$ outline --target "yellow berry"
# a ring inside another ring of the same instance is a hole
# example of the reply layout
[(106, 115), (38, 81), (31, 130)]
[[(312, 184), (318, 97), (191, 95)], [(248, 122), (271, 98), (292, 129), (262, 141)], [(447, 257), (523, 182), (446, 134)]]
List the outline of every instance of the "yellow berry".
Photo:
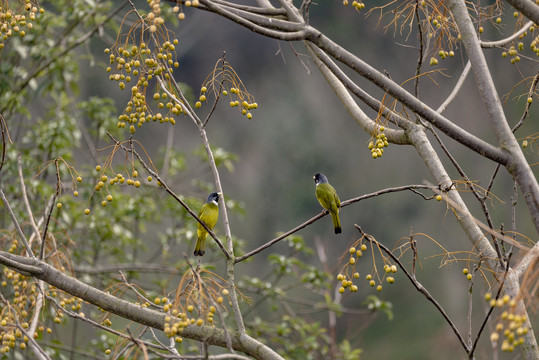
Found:
[(372, 287), (376, 286), (375, 285), (375, 281), (374, 280), (370, 280), (369, 285)]
[(73, 195), (76, 197), (78, 197), (79, 194), (78, 191), (74, 191)]
[(339, 293), (342, 293), (340, 294), (344, 293), (345, 289), (345, 288), (341, 286), (339, 289)]
[(107, 201), (109, 201), (109, 202), (113, 200), (112, 194), (111, 196), (110, 194), (106, 196), (108, 197), (107, 198), (106, 197)]
[(222, 292), (223, 295), (226, 296), (230, 293), (229, 292), (227, 289), (223, 289)]
[(472, 274), (467, 274), (466, 278), (468, 279), (466, 280), (472, 280)]
[(367, 247), (364, 243), (362, 246), (361, 244), (361, 249), (362, 251), (366, 251), (367, 249)]
[(82, 177), (80, 176), (78, 176), (76, 180), (79, 182), (82, 182)]
[(441, 201), (442, 200), (442, 196), (441, 195), (437, 195), (436, 198), (437, 201)]
[(101, 204), (104, 208), (107, 204), (107, 201), (103, 200), (101, 203)]
[(60, 209), (61, 209), (62, 205), (62, 203), (60, 202), (58, 203), (57, 204), (57, 208)]
[(350, 265), (354, 265), (356, 260), (354, 257), (350, 257), (349, 262)]
[(382, 290), (382, 286), (380, 285), (378, 285), (376, 289), (377, 291), (381, 291)]
[(152, 176), (148, 176), (147, 179), (148, 182), (151, 182), (152, 180)]
[(97, 165), (95, 169), (98, 173), (101, 169), (101, 166), (99, 165)]
[(351, 247), (349, 250), (350, 255), (351, 254), (354, 254), (356, 251), (355, 247)]
[(87, 208), (84, 210), (84, 214), (87, 215), (91, 214), (90, 213), (90, 209), (88, 208)]
[(493, 295), (489, 292), (487, 292), (484, 297), (484, 298), (486, 301), (490, 301), (492, 296)]
[(137, 188), (139, 188), (141, 184), (140, 181), (139, 182), (138, 180), (134, 182), (134, 186)]
[(360, 277), (358, 276), (360, 276), (358, 272), (355, 272), (353, 275), (355, 279), (356, 277), (356, 279)]
[(464, 269), (462, 271), (464, 275), (467, 275), (469, 272), (470, 271), (466, 268), (462, 268)]

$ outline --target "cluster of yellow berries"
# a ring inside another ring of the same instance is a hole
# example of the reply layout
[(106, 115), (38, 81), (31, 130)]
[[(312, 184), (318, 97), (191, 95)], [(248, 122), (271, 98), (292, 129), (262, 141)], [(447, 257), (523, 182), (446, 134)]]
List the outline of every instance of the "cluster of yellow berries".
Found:
[[(228, 90), (223, 90), (222, 93), (223, 96), (228, 96), (230, 90), (231, 97), (235, 95), (235, 100), (231, 100), (229, 104), (232, 107), (239, 107), (241, 110), (241, 114), (245, 116), (249, 119), (252, 119), (253, 116), (250, 110), (257, 109), (259, 105), (255, 102), (249, 102), (244, 99), (251, 96), (247, 94), (235, 87), (232, 87)], [(200, 91), (200, 95), (198, 100), (195, 104), (195, 108), (201, 108), (203, 102), (207, 101), (207, 97), (206, 94), (208, 90), (207, 86), (202, 86)]]
[(158, 27), (164, 24), (164, 20), (161, 16), (160, 0), (147, 0), (150, 10), (146, 17), (147, 24), (150, 32), (154, 33), (157, 31)]
[(379, 127), (380, 133), (376, 135), (376, 140), (375, 142), (371, 141), (369, 142), (368, 147), (371, 152), (372, 158), (374, 159), (378, 158), (382, 156), (384, 151), (384, 147), (388, 147), (389, 143), (385, 134), (384, 135), (385, 126), (381, 126)]
[[(185, 14), (180, 6), (174, 6), (173, 8), (173, 12), (178, 13), (178, 19), (180, 20), (184, 20), (185, 18)], [(199, 0), (186, 0), (184, 3), (186, 7), (198, 7), (199, 5)]]
[[(358, 288), (354, 283), (352, 279), (360, 279), (360, 274), (354, 270), (357, 262), (363, 255), (363, 254), (368, 248), (366, 244), (362, 244), (359, 249), (352, 247), (349, 250), (350, 258), (345, 268), (347, 269), (347, 273), (353, 271), (352, 276), (341, 273), (337, 275), (337, 280), (342, 283), (338, 291), (343, 294), (348, 289), (352, 292), (357, 292)], [(397, 268), (396, 265), (384, 264), (384, 276), (386, 283), (393, 284), (395, 280), (391, 275), (397, 272)], [(382, 284), (377, 284), (372, 275), (368, 274), (365, 278), (371, 287), (376, 287), (377, 292), (382, 290)]]
[(508, 310), (503, 311), (501, 315), (500, 320), (495, 327), (495, 331), (490, 336), (490, 341), (496, 344), (499, 342), (502, 335), (504, 337), (501, 344), (501, 350), (505, 352), (512, 352), (518, 346), (524, 343), (524, 336), (528, 333), (529, 329), (525, 325), (527, 319), (525, 315), (519, 315), (515, 313), (516, 305), (518, 303), (507, 294), (502, 297), (497, 299), (493, 298), (491, 293), (485, 293), (485, 300), (489, 303), (491, 307), (504, 308), (505, 306)]
[[(352, 0), (352, 5), (356, 10), (360, 10), (365, 8), (365, 4), (363, 2), (354, 0), (353, 2)], [(343, 0), (343, 5), (345, 6), (349, 5), (349, 1), (347, 0)]]
[[(212, 325), (214, 321), (213, 319), (217, 310), (214, 305), (207, 307), (205, 318), (201, 317), (196, 318), (191, 316), (195, 308), (192, 304), (187, 305), (183, 312), (175, 308), (173, 310), (173, 305), (169, 302), (167, 298), (156, 298), (153, 302), (157, 305), (164, 303), (163, 310), (169, 314), (165, 317), (164, 332), (166, 336), (170, 338), (174, 337), (176, 342), (180, 343), (184, 340), (179, 335), (184, 328), (191, 325), (201, 326), (205, 324)], [(223, 297), (229, 294), (228, 290), (224, 289), (220, 292), (222, 293), (216, 299), (217, 304), (222, 304), (224, 300)]]
[[(537, 35), (532, 41), (530, 44), (530, 47), (533, 52), (539, 57), (539, 45), (538, 47), (539, 41), (539, 35)], [(534, 26), (530, 27), (530, 31), (534, 30)]]
[[(181, 113), (182, 109), (180, 104), (174, 104), (172, 100), (168, 100), (166, 92), (153, 94), (153, 99), (158, 102), (157, 109), (167, 108), (167, 112), (164, 116), (160, 111), (153, 114), (147, 102), (146, 91), (150, 81), (156, 76), (163, 76), (166, 80), (170, 79), (169, 71), (172, 72), (174, 67), (179, 67), (179, 63), (175, 59), (175, 47), (180, 42), (176, 39), (165, 42), (152, 52), (146, 43), (142, 42), (139, 46), (133, 45), (128, 48), (121, 47), (110, 49), (105, 49), (105, 53), (109, 54), (109, 61), (111, 66), (107, 67), (106, 72), (113, 72), (113, 65), (116, 70), (108, 76), (110, 80), (117, 81), (120, 89), (125, 89), (127, 83), (132, 81), (131, 75), (138, 77), (137, 83), (131, 87), (131, 98), (124, 110), (123, 114), (119, 115), (117, 126), (123, 129), (128, 123), (131, 134), (135, 132), (135, 125), (140, 128), (145, 122), (154, 121), (175, 124), (175, 119), (171, 116)], [(117, 54), (111, 53), (112, 50)]]
[[(519, 51), (524, 51), (524, 41), (520, 41), (515, 45), (511, 45), (507, 51), (502, 52), (502, 57), (510, 56), (510, 62), (513, 64), (520, 61)], [(539, 34), (530, 42), (530, 49), (539, 57), (539, 47), (537, 46), (539, 43)], [(528, 31), (526, 31), (520, 35), (519, 34), (519, 39), (522, 40), (528, 35)], [(534, 34), (536, 25), (531, 25), (528, 30)], [(514, 13), (518, 16), (518, 15), (517, 11)]]
[[(8, 9), (9, 2), (3, 2), (0, 6), (0, 31), (1, 41), (5, 41), (12, 36), (17, 34), (23, 38), (26, 34), (25, 29), (29, 30), (33, 28), (33, 23), (30, 21), (34, 21), (37, 13), (43, 13), (44, 9), (38, 8), (32, 4), (30, 0), (25, 0), (24, 4), (24, 8), (18, 9), (14, 12), (12, 9)], [(0, 41), (0, 49), (4, 48), (4, 43)], [(25, 14), (21, 13), (25, 12)]]
[[(4, 354), (15, 348), (18, 342), (20, 349), (26, 349), (29, 339), (16, 324), (20, 321), (20, 327), (24, 330), (29, 329), (29, 324), (24, 320), (30, 315), (29, 313), (36, 305), (37, 288), (35, 284), (24, 276), (5, 267), (2, 274), (2, 280), (1, 284), (3, 294), (14, 294), (10, 300), (10, 304), (8, 308), (6, 304), (0, 304), (0, 339), (1, 343), (0, 348), (0, 353)], [(52, 330), (43, 326), (39, 326), (32, 336), (37, 339), (39, 332), (45, 331), (50, 334)], [(4, 288), (11, 287), (9, 291)]]
[[(23, 335), (22, 331), (18, 328), (7, 326), (8, 330), (0, 332), (1, 345), (0, 348), (0, 353), (4, 354), (8, 353), (11, 349), (15, 348), (17, 341), (21, 342), (20, 343), (19, 348), (25, 350), (29, 340), (27, 336)], [(4, 320), (11, 317), (6, 315), (1, 321), (2, 323), (6, 322), (6, 326), (9, 323)], [(16, 319), (11, 319), (10, 323), (13, 324)], [(28, 324), (24, 322), (24, 325), (27, 329)]]
[(440, 15), (439, 15), (434, 18), (433, 17), (429, 15), (427, 18), (430, 23), (437, 29), (441, 28), (443, 25), (449, 21), (449, 18), (447, 17), (443, 17)]
[[(443, 60), (444, 60), (448, 57), (454, 57), (454, 51), (451, 50), (451, 51), (440, 50), (438, 53), (438, 57)], [(438, 59), (435, 57), (431, 57), (430, 60), (430, 65), (432, 66), (436, 66), (438, 63)]]
[[(518, 51), (515, 47), (514, 45), (511, 45), (508, 51), (506, 51), (502, 52), (502, 57), (506, 58), (504, 57), (510, 56), (510, 60), (511, 64), (513, 64), (520, 61), (520, 56), (518, 55)], [(519, 41), (518, 45), (517, 45), (519, 50), (522, 50), (523, 48), (523, 43)]]
[[(108, 185), (112, 186), (118, 183), (123, 184), (137, 188), (140, 188), (141, 184), (141, 181), (136, 179), (139, 175), (137, 170), (132, 170), (132, 176), (135, 180), (128, 178), (126, 179), (123, 174), (120, 173), (116, 174), (114, 178), (110, 178), (102, 172), (100, 176), (97, 183), (94, 188), (95, 192), (101, 192), (102, 188), (108, 186)], [(105, 196), (101, 202), (101, 206), (105, 207), (108, 203), (113, 201), (113, 197), (110, 193)], [(95, 169), (97, 172), (101, 172), (102, 169), (100, 165), (97, 165)], [(84, 211), (85, 215), (89, 215), (91, 211), (88, 207)], [(151, 176), (147, 176), (147, 181), (150, 182), (153, 180)]]

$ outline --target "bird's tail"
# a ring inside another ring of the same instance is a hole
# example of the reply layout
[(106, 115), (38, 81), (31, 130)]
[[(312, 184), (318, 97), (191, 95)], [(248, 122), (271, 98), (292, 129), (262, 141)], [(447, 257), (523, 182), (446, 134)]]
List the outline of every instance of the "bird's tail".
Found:
[(338, 212), (333, 213), (332, 211), (331, 214), (330, 212), (333, 222), (333, 223), (335, 234), (337, 234), (341, 233), (341, 226)]
[(198, 236), (194, 252), (195, 257), (196, 256), (203, 256), (205, 253), (205, 241), (207, 234), (206, 230), (202, 232), (198, 231), (197, 234)]

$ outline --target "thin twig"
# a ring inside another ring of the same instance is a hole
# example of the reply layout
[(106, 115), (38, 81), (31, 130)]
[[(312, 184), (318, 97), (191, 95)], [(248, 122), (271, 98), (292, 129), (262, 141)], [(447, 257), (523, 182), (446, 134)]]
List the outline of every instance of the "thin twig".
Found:
[(419, 98), (419, 84), (421, 71), (423, 60), (424, 43), (423, 38), (423, 33), (419, 16), (419, 0), (416, 1), (414, 8), (418, 30), (419, 38), (419, 52), (414, 83), (414, 96)]
[(184, 207), (188, 213), (202, 225), (210, 235), (216, 242), (223, 252), (227, 258), (230, 258), (231, 256), (224, 246), (222, 242), (218, 239), (214, 232), (210, 229), (184, 201), (170, 189), (166, 183), (157, 172), (151, 169), (142, 158), (138, 152), (133, 148), (129, 148), (125, 146), (117, 140), (107, 131), (108, 136), (113, 140), (116, 146), (129, 153), (133, 154), (148, 173), (159, 181), (166, 192), (170, 195)]
[(32, 251), (24, 234), (12, 209), (9, 203), (9, 202), (1, 188), (0, 189), (0, 198), (2, 201), (9, 214), (14, 225), (30, 257), (35, 258), (35, 256)]
[[(480, 337), (482, 332), (484, 329), (487, 322), (495, 307), (491, 306), (481, 325), (477, 334), (474, 342), (471, 348), (469, 349), (468, 354), (470, 358), (472, 357)], [(499, 297), (503, 288), (507, 275), (510, 268), (509, 266), (509, 262), (512, 255), (512, 253), (509, 253), (509, 254), (506, 261), (507, 261), (508, 266), (506, 266), (503, 277), (496, 295), (495, 300), (498, 300)]]
[(61, 182), (60, 178), (58, 162), (59, 158), (56, 158), (54, 162), (55, 167), (56, 171), (56, 189), (51, 202), (48, 214), (46, 220), (45, 227), (42, 235), (42, 239), (40, 247), (39, 259), (43, 261), (46, 242), (48, 228), (53, 211), (56, 204), (56, 199), (60, 193), (61, 189)]
[(462, 336), (455, 325), (441, 306), (432, 296), (425, 287), (412, 276), (407, 270), (397, 257), (385, 246), (379, 242), (371, 236), (363, 232), (363, 231), (359, 225), (355, 224), (354, 226), (357, 228), (361, 235), (365, 237), (369, 241), (374, 244), (385, 252), (388, 256), (392, 258), (403, 271), (408, 278), (419, 292), (424, 295), (426, 299), (432, 303), (438, 310), (449, 325), (457, 337), (459, 341), (467, 353), (469, 353), (469, 347), (466, 343)]
[[(256, 254), (280, 241), (294, 233), (308, 226), (328, 214), (327, 210), (323, 210), (321, 213), (313, 217), (292, 229), (273, 239), (261, 246), (241, 256), (236, 258), (234, 262), (237, 263), (242, 261)], [(410, 190), (412, 191), (416, 189), (431, 189), (431, 185), (407, 185), (403, 186), (389, 188), (347, 200), (341, 202), (341, 208), (366, 199), (388, 193)]]
[[(528, 115), (532, 102), (530, 102), (526, 101), (525, 109), (524, 110), (523, 114), (517, 124), (512, 128), (512, 132), (515, 133), (517, 129), (521, 126)], [(537, 84), (539, 81), (539, 72), (534, 78), (528, 92), (528, 96), (529, 98), (533, 98)]]
[(191, 263), (185, 254), (184, 255), (185, 260), (192, 272), (197, 279), (197, 283), (200, 284), (201, 290), (206, 293), (206, 297), (207, 297), (215, 308), (218, 314), (221, 321), (226, 341), (227, 347), (232, 354), (236, 354), (232, 346), (232, 339), (228, 330), (226, 324), (225, 318), (220, 306), (215, 301), (212, 296), (208, 293), (204, 281), (200, 275), (199, 272), (194, 269)]
[(223, 86), (224, 80), (223, 78), (224, 76), (226, 61), (226, 51), (223, 51), (222, 59), (221, 78), (220, 82), (219, 83), (219, 89), (217, 92), (217, 94), (211, 109), (206, 117), (205, 121), (203, 123), (203, 127), (206, 127), (207, 124), (214, 112), (216, 108), (220, 98)]

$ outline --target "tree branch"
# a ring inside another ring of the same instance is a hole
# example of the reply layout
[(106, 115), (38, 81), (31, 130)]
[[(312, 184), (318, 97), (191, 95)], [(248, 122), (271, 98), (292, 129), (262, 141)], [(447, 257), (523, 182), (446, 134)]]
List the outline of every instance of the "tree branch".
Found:
[[(164, 329), (166, 313), (156, 311), (134, 304), (88, 285), (59, 271), (50, 265), (36, 259), (32, 259), (2, 251), (0, 251), (0, 264), (4, 265), (25, 275), (32, 276), (45, 282), (57, 288), (107, 311), (126, 319), (160, 330)], [(247, 335), (237, 332), (230, 332), (233, 349), (262, 360), (268, 359), (273, 360), (282, 358), (270, 348)], [(205, 341), (209, 344), (227, 348), (226, 337), (223, 330), (214, 327), (189, 325), (179, 334), (183, 337), (199, 341)]]

